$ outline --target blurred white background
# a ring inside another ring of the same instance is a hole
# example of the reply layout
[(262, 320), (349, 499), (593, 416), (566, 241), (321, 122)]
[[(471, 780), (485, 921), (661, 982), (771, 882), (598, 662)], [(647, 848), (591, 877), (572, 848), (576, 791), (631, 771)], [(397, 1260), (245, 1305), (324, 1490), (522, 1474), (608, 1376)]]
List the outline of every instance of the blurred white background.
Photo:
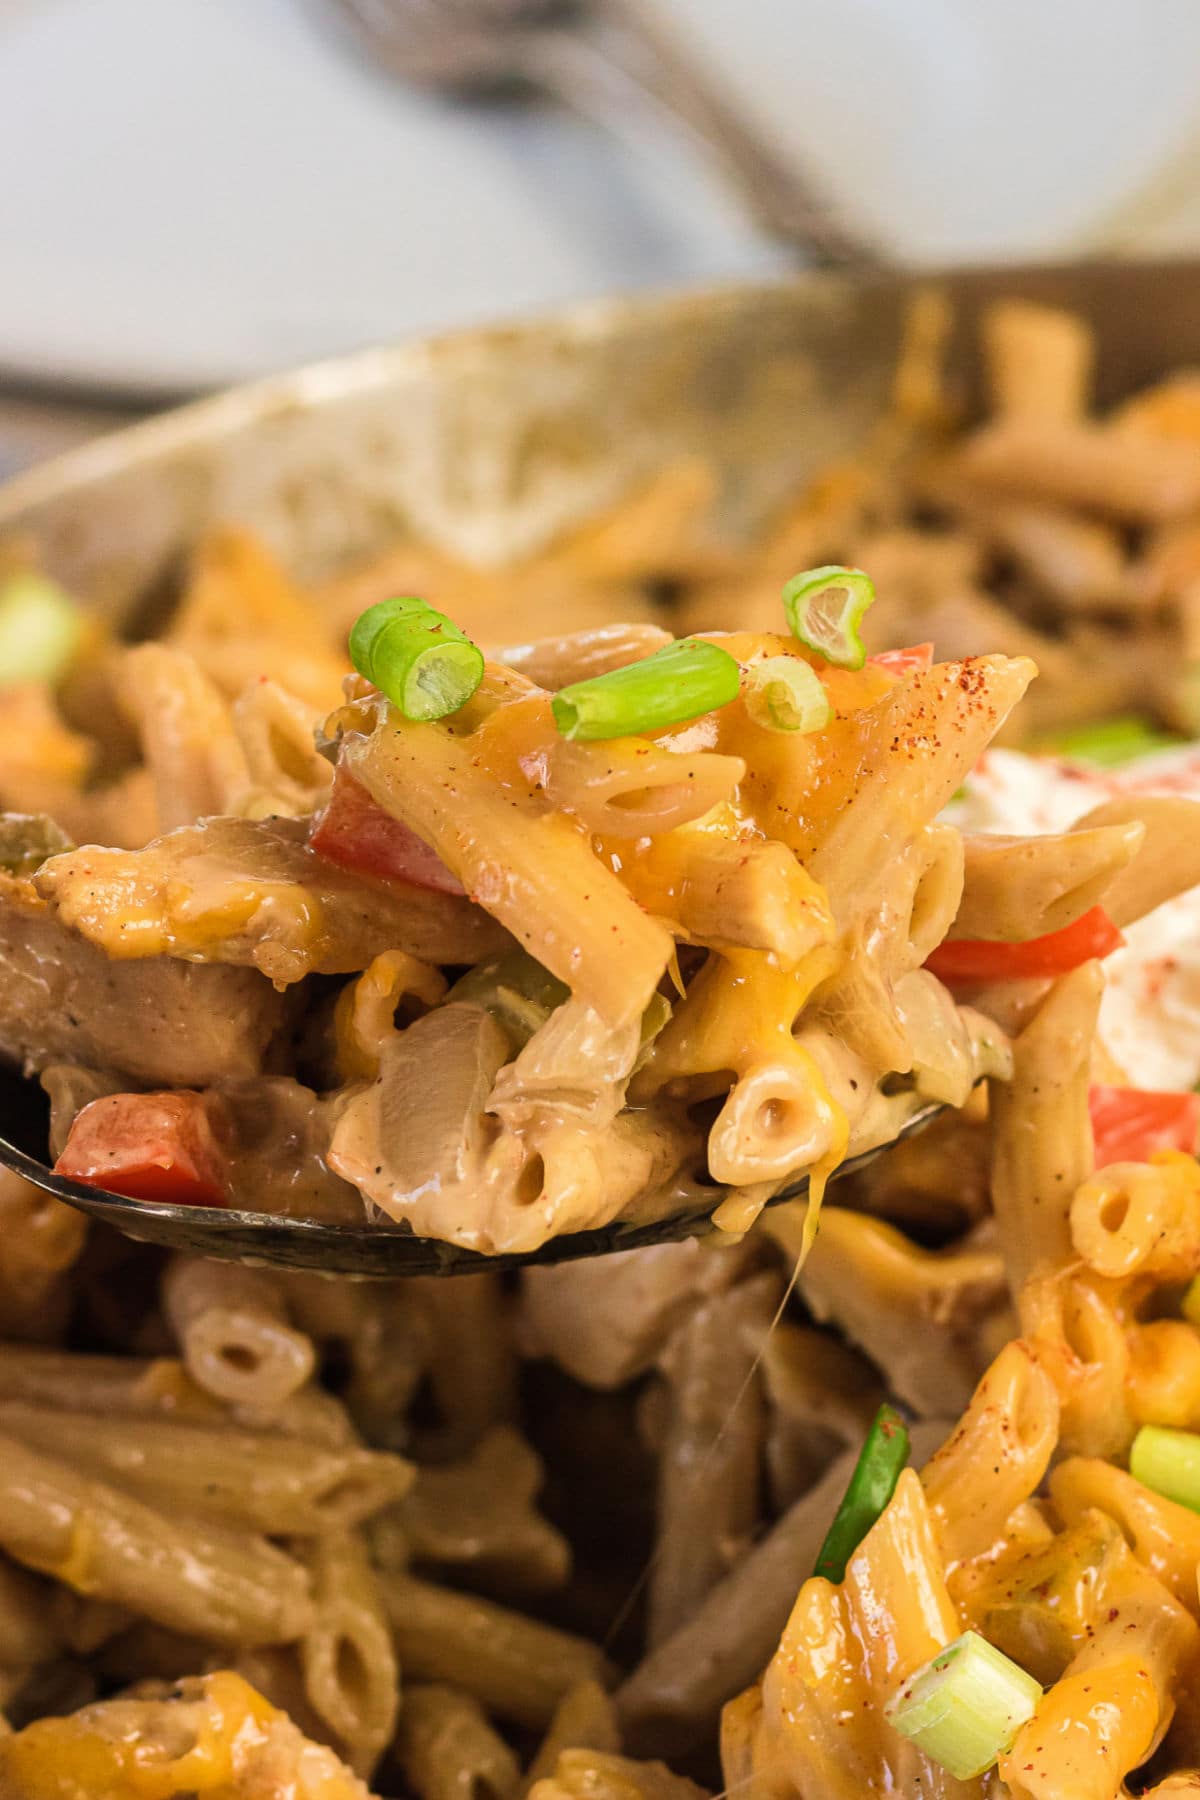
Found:
[[(708, 171), (666, 135), (635, 158), (587, 125), (551, 113), (478, 110), (415, 95), (371, 70), (328, 25), (321, 0), (0, 0), (0, 370), (20, 376), (147, 394), (211, 385), (401, 333), (496, 317), (613, 289), (763, 273), (789, 266), (790, 255), (760, 238)], [(1097, 243), (1200, 247), (1200, 182), (1193, 182), (1200, 117), (1200, 4), (1179, 0), (659, 0), (784, 145), (812, 160), (848, 216), (909, 262), (1074, 254)]]

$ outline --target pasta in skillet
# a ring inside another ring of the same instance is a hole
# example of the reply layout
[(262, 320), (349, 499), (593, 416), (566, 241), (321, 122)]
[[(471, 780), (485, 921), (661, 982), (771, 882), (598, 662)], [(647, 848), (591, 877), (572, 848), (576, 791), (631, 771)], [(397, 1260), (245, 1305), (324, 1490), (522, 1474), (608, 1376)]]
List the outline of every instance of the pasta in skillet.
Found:
[[(85, 1053), (108, 1087), (71, 1118), (56, 1107), (60, 1172), (137, 1197), (240, 1204), (350, 1218), (355, 1212), (488, 1254), (533, 1251), (552, 1235), (704, 1204), (706, 1182), (736, 1190), (717, 1223), (742, 1231), (774, 1188), (807, 1173), (819, 1188), (841, 1161), (889, 1136), (927, 1100), (962, 1104), (979, 1075), (1005, 1066), (1003, 1034), (952, 999), (924, 965), (952, 926), (963, 896), (963, 850), (955, 828), (934, 821), (1027, 686), (1032, 665), (1000, 657), (931, 665), (925, 654), (842, 669), (777, 633), (658, 647), (718, 656), (744, 687), (718, 707), (666, 700), (681, 722), (647, 737), (625, 726), (596, 743), (562, 736), (553, 695), (510, 666), (489, 662), (475, 694), (443, 719), (411, 719), (358, 677), (323, 727), (338, 756), (332, 783), (292, 782), (299, 817), (247, 818), (291, 777), (264, 778), (246, 803), (248, 720), (269, 737), (261, 705), (228, 710), (217, 688), (174, 647), (138, 647), (144, 746), (170, 832), (137, 850), (88, 847), (51, 856), (9, 890), (14, 937), (24, 925), (100, 953), (117, 969), (255, 970), (280, 992), (319, 976), (349, 976), (328, 1019), (319, 1089), (274, 1052), (271, 1077), (152, 1093), (122, 1091), (124, 1070), (97, 1046)], [(762, 668), (782, 687), (806, 677), (825, 715), (817, 729), (779, 728), (754, 704)], [(596, 638), (554, 645), (557, 673), (596, 667)], [(182, 1275), (172, 1304), (194, 1360), (203, 1331)], [(585, 679), (601, 684), (651, 667), (638, 659)], [(180, 678), (185, 692), (168, 709), (154, 684)], [(213, 775), (218, 716), (228, 752), (225, 775)], [(279, 1178), (280, 1139), (296, 1146), (287, 1183)], [(607, 637), (604, 662), (642, 644)], [(203, 718), (183, 728), (204, 682)], [(1035, 866), (1053, 854), (1048, 843), (1029, 849)]]
[[(1200, 1788), (1200, 1165), (1200, 1008), (1190, 1005), (1199, 786), (1192, 752), (1155, 736), (1186, 718), (1197, 413), (1181, 376), (1097, 424), (1087, 417), (1090, 339), (1078, 320), (1002, 307), (985, 330), (996, 417), (972, 438), (950, 437), (934, 375), (938, 309), (926, 307), (898, 380), (898, 416), (858, 469), (833, 471), (735, 564), (704, 532), (712, 482), (691, 463), (524, 570), (486, 577), (409, 546), (311, 601), (242, 533), (207, 543), (164, 640), (132, 650), (90, 636), (60, 676), (13, 689), (0, 833), (0, 1040), (47, 1088), (54, 1154), (128, 1151), (111, 1122), (137, 1120), (131, 1190), (344, 1221), (370, 1216), (500, 1251), (630, 1210), (714, 1204), (713, 1179), (732, 1187), (711, 1236), (574, 1265), (387, 1284), (211, 1265), (124, 1244), (6, 1176), (0, 1186), (0, 1785), (2, 1800), (698, 1799), (718, 1787), (767, 1800), (1173, 1798)], [(477, 637), (506, 594), (505, 637), (462, 709), (412, 720), (345, 665), (339, 627), (399, 590), (424, 591)], [(553, 698), (724, 624), (738, 692), (685, 720), (591, 742), (559, 731)], [(837, 558), (878, 571), (874, 661), (840, 670), (784, 634), (777, 589), (798, 567)], [(1061, 740), (1043, 761), (989, 743), (1030, 675), (1035, 737), (1114, 702), (1155, 711), (1095, 728), (1151, 760), (1103, 768)], [(889, 1134), (927, 1097), (957, 1108), (816, 1204), (759, 1208), (782, 1182)], [(778, 657), (814, 675), (832, 716), (808, 732), (764, 727), (754, 669)], [(670, 614), (647, 596), (666, 572), (678, 595)]]

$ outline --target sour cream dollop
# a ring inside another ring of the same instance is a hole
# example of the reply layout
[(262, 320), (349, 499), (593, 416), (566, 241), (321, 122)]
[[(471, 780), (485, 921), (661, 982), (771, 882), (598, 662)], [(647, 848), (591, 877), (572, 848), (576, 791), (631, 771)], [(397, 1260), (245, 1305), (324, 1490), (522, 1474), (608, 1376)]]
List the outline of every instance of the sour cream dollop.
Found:
[[(1148, 1089), (1186, 1090), (1200, 1082), (1200, 890), (1197, 886), (1125, 929), (1126, 945), (1105, 959), (1107, 983), (1101, 1009), (1101, 1033), (1108, 1049), (1133, 1084)], [(986, 753), (948, 814), (963, 831), (1033, 836), (1065, 831), (1096, 806), (1120, 793), (1173, 794), (1200, 800), (1200, 745), (1190, 745), (1130, 761), (1116, 769), (1096, 769), (1074, 761), (997, 749)]]

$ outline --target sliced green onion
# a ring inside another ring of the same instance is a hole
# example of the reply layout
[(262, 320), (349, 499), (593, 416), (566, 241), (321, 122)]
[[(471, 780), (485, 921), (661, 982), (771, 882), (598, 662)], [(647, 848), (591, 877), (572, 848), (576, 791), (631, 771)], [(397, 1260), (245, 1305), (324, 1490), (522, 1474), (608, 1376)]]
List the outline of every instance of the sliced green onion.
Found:
[(79, 645), (83, 630), (83, 619), (70, 597), (55, 583), (34, 572), (20, 572), (0, 580), (0, 687), (35, 681), (55, 681), (65, 672)]
[(806, 733), (825, 728), (832, 716), (832, 708), (822, 683), (811, 666), (795, 657), (776, 656), (750, 666), (746, 671), (743, 690), (748, 714), (760, 725), (777, 731)]
[(1177, 1429), (1148, 1425), (1142, 1427), (1134, 1438), (1130, 1454), (1130, 1472), (1138, 1481), (1155, 1492), (1194, 1511), (1200, 1512), (1200, 1435)]
[[(1200, 1275), (1189, 1284), (1182, 1300), (1181, 1309), (1185, 1317), (1196, 1326), (1200, 1327)], [(1192, 1090), (1200, 1092), (1200, 1083)]]
[(891, 1499), (909, 1454), (909, 1435), (903, 1420), (896, 1410), (886, 1404), (880, 1407), (871, 1425), (841, 1503), (819, 1553), (813, 1573), (838, 1584), (844, 1579), (847, 1563)]
[(692, 719), (729, 703), (737, 695), (740, 679), (739, 665), (730, 654), (715, 644), (701, 638), (686, 638), (667, 645), (644, 659), (560, 689), (552, 701), (553, 713), (560, 735), (571, 740), (598, 741), (650, 732)]
[(539, 962), (519, 946), (477, 965), (451, 987), (446, 997), (447, 1002), (459, 1001), (477, 1004), (489, 1010), (503, 1027), (515, 1049), (522, 1048), (559, 1005), (569, 998), (570, 990)]
[(633, 1073), (639, 1072), (649, 1059), (655, 1042), (672, 1018), (672, 1005), (666, 997), (656, 992), (652, 996), (641, 1018), (639, 1049), (633, 1065)]
[(74, 849), (73, 841), (49, 816), (0, 812), (0, 869), (14, 876), (32, 875), (49, 857)]
[(1160, 751), (1176, 747), (1186, 741), (1178, 736), (1161, 731), (1145, 716), (1127, 713), (1039, 738), (1032, 747), (1038, 752), (1092, 763), (1100, 767), (1114, 766)]
[(850, 669), (861, 669), (867, 657), (859, 630), (863, 617), (876, 598), (873, 583), (864, 571), (836, 566), (828, 566), (796, 574), (783, 588), (783, 603), (790, 629), (795, 637), (834, 666)]
[(907, 1679), (884, 1707), (886, 1719), (902, 1735), (959, 1781), (979, 1777), (1010, 1749), (1021, 1727), (1033, 1716), (1044, 1691), (1032, 1676), (974, 1631), (967, 1631)]
[(356, 669), (381, 690), (406, 718), (418, 721), (436, 720), (458, 710), (477, 690), (484, 672), (484, 656), (477, 646), (447, 617), (414, 597), (388, 599), (367, 609), (357, 619), (349, 635), (349, 655)]

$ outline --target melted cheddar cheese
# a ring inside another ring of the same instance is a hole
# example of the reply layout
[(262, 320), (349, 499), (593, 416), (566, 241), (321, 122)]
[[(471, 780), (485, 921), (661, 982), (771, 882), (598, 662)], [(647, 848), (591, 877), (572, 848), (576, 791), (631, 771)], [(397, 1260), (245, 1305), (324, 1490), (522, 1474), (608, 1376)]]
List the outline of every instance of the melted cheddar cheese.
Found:
[(369, 1800), (366, 1788), (328, 1751), (305, 1740), (292, 1724), (239, 1675), (226, 1671), (183, 1684), (170, 1699), (103, 1701), (68, 1717), (43, 1719), (0, 1743), (0, 1791), (6, 1800), (185, 1800), (347, 1800)]

